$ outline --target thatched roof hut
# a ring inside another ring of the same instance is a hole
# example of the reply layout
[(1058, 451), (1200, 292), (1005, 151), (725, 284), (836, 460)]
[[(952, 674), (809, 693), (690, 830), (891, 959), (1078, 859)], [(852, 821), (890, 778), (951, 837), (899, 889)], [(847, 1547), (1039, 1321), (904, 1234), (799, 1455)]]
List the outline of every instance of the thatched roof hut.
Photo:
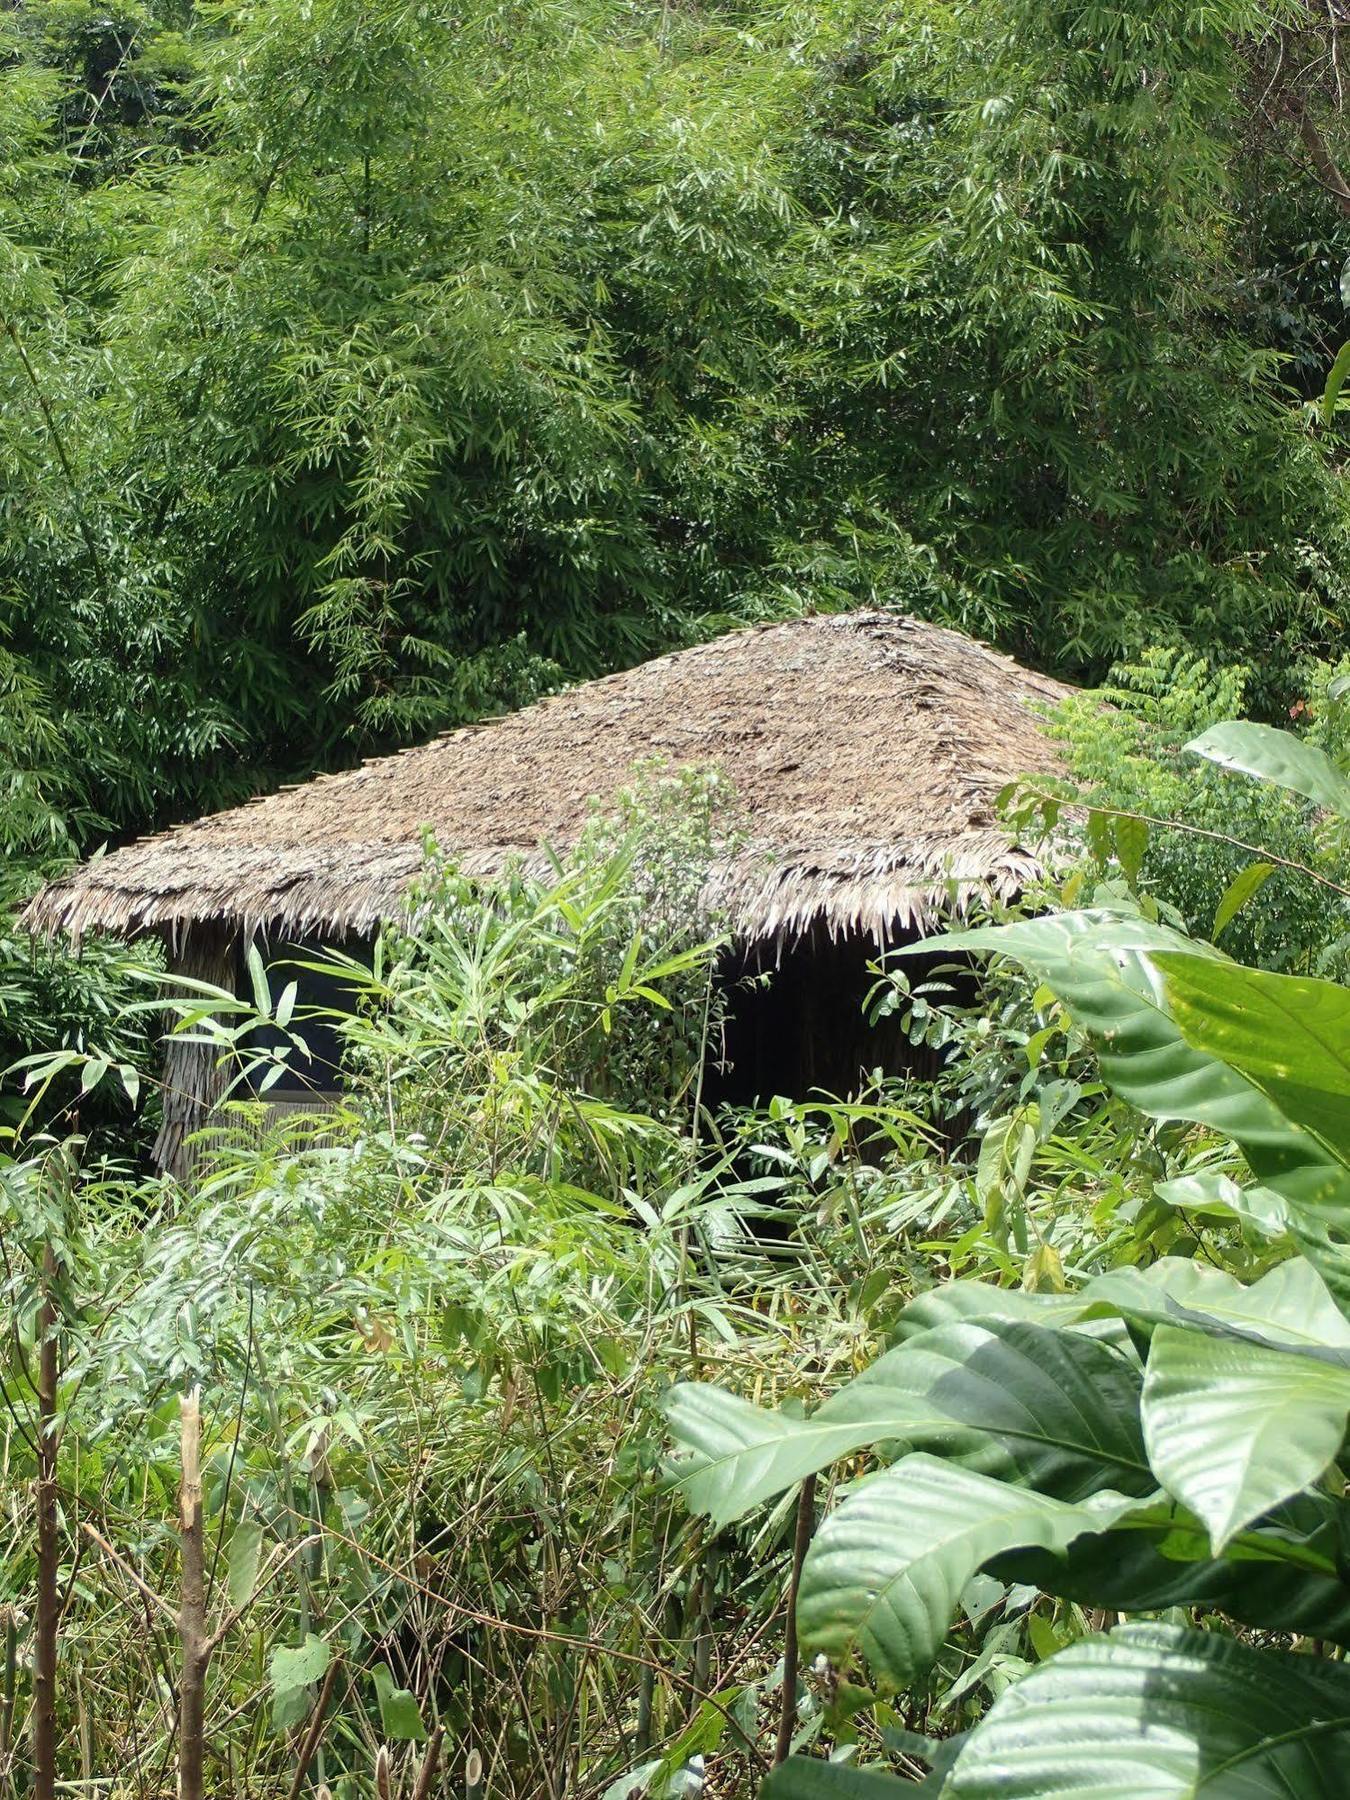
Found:
[[(708, 897), (735, 930), (742, 959), (770, 957), (781, 966), (771, 994), (729, 1021), (739, 1036), (718, 1067), (738, 1071), (732, 1100), (770, 1091), (801, 1095), (819, 1086), (846, 1092), (864, 1068), (896, 1066), (874, 1036), (859, 1036), (868, 960), (859, 941), (909, 937), (977, 896), (1011, 897), (1038, 872), (1034, 856), (1010, 843), (994, 816), (996, 793), (1017, 774), (1053, 769), (1057, 758), (1037, 719), (1069, 690), (952, 630), (874, 611), (809, 618), (739, 632), (544, 699), (516, 713), (128, 844), (49, 884), (26, 911), (33, 930), (163, 935), (175, 970), (231, 988), (241, 981), (241, 946), (256, 934), (274, 945), (365, 938), (397, 910), (422, 867), (424, 832), (470, 876), (493, 877), (510, 860), (529, 862), (574, 845), (596, 802), (614, 797), (643, 759), (718, 766), (734, 791), (733, 852), (711, 870)], [(222, 1094), (223, 1075), (209, 1048), (171, 1045), (157, 1161), (182, 1177), (191, 1167), (190, 1137)], [(284, 1104), (313, 1105), (318, 1076)]]
[(1055, 766), (1054, 750), (1037, 727), (1037, 714), (1069, 691), (959, 633), (896, 615), (870, 611), (808, 618), (738, 632), (544, 699), (516, 713), (131, 843), (48, 885), (27, 910), (28, 925), (46, 932), (162, 933), (177, 948), (205, 925), (278, 937), (365, 934), (394, 913), (421, 866), (424, 827), (469, 875), (492, 876), (509, 859), (573, 844), (596, 797), (602, 802), (630, 779), (635, 761), (660, 754), (673, 766), (712, 762), (728, 777), (742, 808), (740, 848), (712, 873), (712, 887), (743, 940), (784, 940), (816, 924), (884, 939), (926, 926), (950, 896), (1010, 895), (1025, 885), (1036, 864), (999, 829), (992, 802), (1010, 777)]

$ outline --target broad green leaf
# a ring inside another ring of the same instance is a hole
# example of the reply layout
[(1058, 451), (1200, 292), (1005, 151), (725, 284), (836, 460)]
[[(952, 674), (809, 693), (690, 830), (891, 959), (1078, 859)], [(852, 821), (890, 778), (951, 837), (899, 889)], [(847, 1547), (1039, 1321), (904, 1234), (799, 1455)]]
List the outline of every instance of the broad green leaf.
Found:
[(1336, 814), (1350, 818), (1350, 781), (1323, 751), (1288, 732), (1267, 725), (1243, 721), (1230, 721), (1215, 725), (1185, 746), (1186, 750), (1230, 770), (1249, 775), (1295, 793)]
[(1005, 1691), (962, 1748), (945, 1792), (953, 1800), (1191, 1800), (1343, 1800), (1350, 1757), (1350, 1673), (1343, 1664), (1244, 1645), (1222, 1634), (1153, 1625), (1134, 1625), (1073, 1645)]
[(1305, 1494), (1275, 1512), (1266, 1524), (1238, 1535), (1222, 1560), (1211, 1558), (1208, 1535), (1198, 1522), (1187, 1528), (1174, 1504), (1159, 1507), (1156, 1524), (1149, 1512), (1133, 1515), (1126, 1527), (1076, 1541), (1060, 1556), (1037, 1551), (1017, 1552), (990, 1563), (990, 1575), (1002, 1582), (1026, 1583), (1079, 1604), (1130, 1613), (1160, 1612), (1177, 1605), (1221, 1612), (1242, 1623), (1264, 1630), (1289, 1632), (1350, 1646), (1350, 1593), (1338, 1573), (1345, 1508), (1318, 1494)]
[(909, 1394), (875, 1382), (857, 1406), (843, 1409), (843, 1416), (828, 1415), (823, 1407), (809, 1419), (766, 1409), (707, 1384), (681, 1383), (670, 1392), (664, 1405), (671, 1432), (687, 1453), (671, 1466), (670, 1485), (682, 1494), (692, 1510), (710, 1515), (719, 1526), (739, 1518), (756, 1505), (859, 1448), (884, 1439), (900, 1437), (923, 1416), (936, 1423), (938, 1416)]
[(939, 1652), (967, 1581), (989, 1560), (1011, 1550), (1032, 1546), (1060, 1551), (1082, 1533), (1105, 1531), (1141, 1501), (1106, 1491), (1072, 1504), (1020, 1489), (921, 1453), (860, 1484), (818, 1530), (804, 1562), (798, 1600), (798, 1628), (803, 1645), (843, 1666), (861, 1656), (878, 1684), (899, 1689), (930, 1667)]
[(415, 1697), (410, 1690), (397, 1687), (391, 1672), (385, 1663), (376, 1663), (372, 1669), (384, 1736), (391, 1741), (420, 1742), (426, 1741), (427, 1735)]
[(1350, 1370), (1297, 1352), (1163, 1324), (1153, 1332), (1144, 1386), (1143, 1424), (1151, 1465), (1160, 1482), (1207, 1525), (1214, 1554), (1219, 1555), (1233, 1534), (1318, 1478), (1340, 1450), (1350, 1409)]
[(838, 1391), (808, 1418), (768, 1411), (710, 1386), (682, 1383), (667, 1398), (671, 1432), (689, 1451), (672, 1469), (671, 1484), (683, 1492), (689, 1505), (723, 1523), (851, 1452), (885, 1441), (940, 1450), (987, 1474), (1019, 1480), (1071, 1499), (1107, 1486), (1142, 1492), (1151, 1488), (1138, 1417), (1141, 1371), (1130, 1361), (1091, 1337), (1060, 1334), (1020, 1319), (954, 1320), (908, 1339)]
[[(1342, 388), (1350, 374), (1350, 341), (1340, 348), (1331, 366), (1320, 403), (1321, 418), (1324, 424), (1330, 425), (1333, 421)], [(1346, 274), (1343, 268), (1341, 280), (1342, 296), (1345, 302)]]
[(1026, 965), (1047, 982), (1092, 1037), (1106, 1081), (1121, 1097), (1152, 1118), (1200, 1123), (1226, 1134), (1241, 1150), (1259, 1183), (1275, 1191), (1290, 1207), (1291, 1230), (1327, 1280), (1339, 1304), (1350, 1307), (1350, 1261), (1329, 1235), (1350, 1217), (1350, 1171), (1235, 1068), (1190, 1044), (1169, 1012), (1164, 976), (1155, 959), (1169, 953), (1210, 960), (1227, 972), (1238, 968), (1209, 946), (1197, 944), (1160, 925), (1103, 911), (1085, 911), (950, 934), (927, 943), (968, 950), (1000, 952)]
[(331, 1657), (330, 1648), (326, 1641), (310, 1632), (299, 1647), (280, 1647), (274, 1650), (270, 1659), (269, 1672), (273, 1689), (279, 1693), (306, 1687), (321, 1679), (328, 1667)]
[(1181, 1209), (1208, 1213), (1223, 1212), (1253, 1226), (1267, 1236), (1279, 1236), (1289, 1230), (1289, 1210), (1286, 1203), (1269, 1189), (1251, 1184), (1242, 1186), (1231, 1177), (1215, 1171), (1199, 1171), (1156, 1184), (1155, 1193), (1169, 1205)]
[(1261, 1090), (1290, 1120), (1314, 1133), (1330, 1154), (1350, 1164), (1350, 988), (1325, 980), (1269, 972), (1167, 952), (1154, 959), (1163, 974), (1169, 1009), (1189, 1045), (1230, 1065)]
[(269, 1665), (273, 1696), (272, 1714), (274, 1727), (281, 1732), (288, 1731), (300, 1723), (309, 1711), (311, 1687), (325, 1674), (331, 1659), (329, 1645), (311, 1632), (299, 1647), (280, 1647), (273, 1652)]
[(1016, 1288), (1001, 1288), (974, 1280), (942, 1283), (920, 1293), (904, 1307), (895, 1324), (894, 1335), (898, 1343), (950, 1321), (968, 1318), (1021, 1320), (1047, 1325), (1071, 1321), (1081, 1313), (1081, 1303), (1077, 1297), (1035, 1293)]
[(252, 1521), (245, 1521), (237, 1525), (230, 1538), (227, 1553), (227, 1592), (231, 1608), (242, 1608), (252, 1597), (257, 1577), (263, 1534), (262, 1525)]
[(945, 1432), (918, 1423), (905, 1434), (912, 1448), (940, 1450), (981, 1474), (1024, 1484), (1064, 1500), (1077, 1500), (1105, 1487), (1142, 1494), (1157, 1487), (1148, 1470), (1138, 1413), (1142, 1373), (1134, 1359), (1092, 1338), (1015, 1319), (966, 1319), (942, 1325), (902, 1343), (833, 1397), (822, 1410), (841, 1415), (855, 1404), (865, 1409), (873, 1385), (904, 1386), (919, 1395), (934, 1414), (948, 1423)]
[(1276, 865), (1267, 861), (1258, 861), (1245, 866), (1227, 885), (1216, 909), (1211, 934), (1216, 941), (1231, 922), (1260, 890), (1276, 869)]
[(1253, 1342), (1291, 1346), (1324, 1352), (1350, 1352), (1350, 1323), (1337, 1308), (1324, 1281), (1309, 1263), (1296, 1257), (1278, 1265), (1255, 1283), (1244, 1284), (1223, 1269), (1181, 1258), (1163, 1258), (1146, 1267), (1117, 1269), (1090, 1281), (1077, 1298), (1088, 1313), (1106, 1305), (1141, 1326), (1190, 1324), (1214, 1333), (1239, 1336)]
[(759, 1790), (763, 1800), (906, 1800), (920, 1791), (915, 1786), (901, 1784), (893, 1776), (855, 1768), (848, 1764), (794, 1755), (770, 1773)]

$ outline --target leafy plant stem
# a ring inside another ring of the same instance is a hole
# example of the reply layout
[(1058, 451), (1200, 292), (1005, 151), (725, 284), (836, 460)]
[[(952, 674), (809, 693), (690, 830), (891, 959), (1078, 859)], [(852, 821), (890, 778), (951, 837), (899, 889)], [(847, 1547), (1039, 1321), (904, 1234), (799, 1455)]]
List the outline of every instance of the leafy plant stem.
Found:
[(812, 1474), (803, 1479), (797, 1498), (791, 1571), (787, 1602), (780, 1712), (777, 1737), (773, 1760), (775, 1766), (785, 1761), (790, 1754), (796, 1725), (799, 1654), (797, 1627), (797, 1603), (802, 1570), (814, 1527), (816, 1476)]

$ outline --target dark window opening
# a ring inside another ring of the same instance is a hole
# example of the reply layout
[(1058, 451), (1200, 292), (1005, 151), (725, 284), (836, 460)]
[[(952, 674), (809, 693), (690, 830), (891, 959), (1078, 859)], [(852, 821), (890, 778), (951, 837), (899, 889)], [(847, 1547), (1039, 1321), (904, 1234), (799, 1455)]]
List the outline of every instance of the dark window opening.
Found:
[[(869, 1024), (864, 1005), (878, 979), (869, 967), (882, 955), (875, 939), (862, 931), (833, 936), (819, 923), (777, 954), (767, 946), (733, 950), (724, 959), (718, 975), (727, 992), (728, 1012), (719, 1053), (716, 1045), (705, 1079), (705, 1097), (712, 1106), (766, 1104), (774, 1095), (802, 1101), (814, 1092), (844, 1098), (856, 1095), (878, 1068), (886, 1075), (931, 1078), (941, 1067), (941, 1052), (909, 1042), (896, 1015)], [(912, 985), (919, 986), (952, 961), (951, 954), (906, 958), (906, 969)]]
[[(342, 1017), (355, 1011), (356, 998), (352, 985), (339, 970), (318, 970), (300, 965), (322, 962), (331, 949), (364, 962), (369, 956), (369, 941), (357, 938), (337, 940), (304, 937), (273, 944), (263, 939), (255, 940), (265, 965), (273, 1010), (292, 981), (297, 985), (294, 1006), (287, 1030), (266, 1023), (248, 1034), (245, 1052), (279, 1048), (291, 1044), (284, 1073), (266, 1088), (265, 1098), (278, 1100), (340, 1091), (343, 1085), (341, 1069), (343, 1044)], [(250, 1074), (250, 1084), (256, 1093), (269, 1072), (264, 1064)], [(251, 994), (251, 984), (240, 953), (240, 992)], [(304, 1051), (294, 1040), (303, 1040)]]

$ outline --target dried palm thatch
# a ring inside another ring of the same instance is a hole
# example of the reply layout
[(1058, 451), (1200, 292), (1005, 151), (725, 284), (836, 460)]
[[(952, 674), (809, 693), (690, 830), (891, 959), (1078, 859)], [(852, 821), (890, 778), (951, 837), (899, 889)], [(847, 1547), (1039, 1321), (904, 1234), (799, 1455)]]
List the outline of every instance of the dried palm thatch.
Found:
[(1010, 777), (1055, 767), (1055, 751), (1038, 728), (1037, 714), (1069, 691), (950, 629), (871, 611), (809, 618), (742, 631), (550, 697), (514, 714), (132, 843), (50, 884), (29, 907), (28, 924), (43, 931), (162, 932), (176, 943), (204, 924), (293, 935), (366, 933), (395, 912), (421, 866), (424, 829), (471, 876), (491, 877), (511, 858), (529, 862), (545, 844), (564, 850), (577, 839), (594, 797), (602, 803), (628, 781), (635, 762), (660, 755), (672, 766), (715, 764), (736, 790), (739, 848), (711, 871), (709, 895), (747, 940), (780, 939), (821, 920), (833, 931), (863, 929), (882, 939), (928, 925), (940, 908), (984, 894), (1011, 895), (1038, 871), (1034, 857), (1011, 844), (995, 819), (993, 798)]

